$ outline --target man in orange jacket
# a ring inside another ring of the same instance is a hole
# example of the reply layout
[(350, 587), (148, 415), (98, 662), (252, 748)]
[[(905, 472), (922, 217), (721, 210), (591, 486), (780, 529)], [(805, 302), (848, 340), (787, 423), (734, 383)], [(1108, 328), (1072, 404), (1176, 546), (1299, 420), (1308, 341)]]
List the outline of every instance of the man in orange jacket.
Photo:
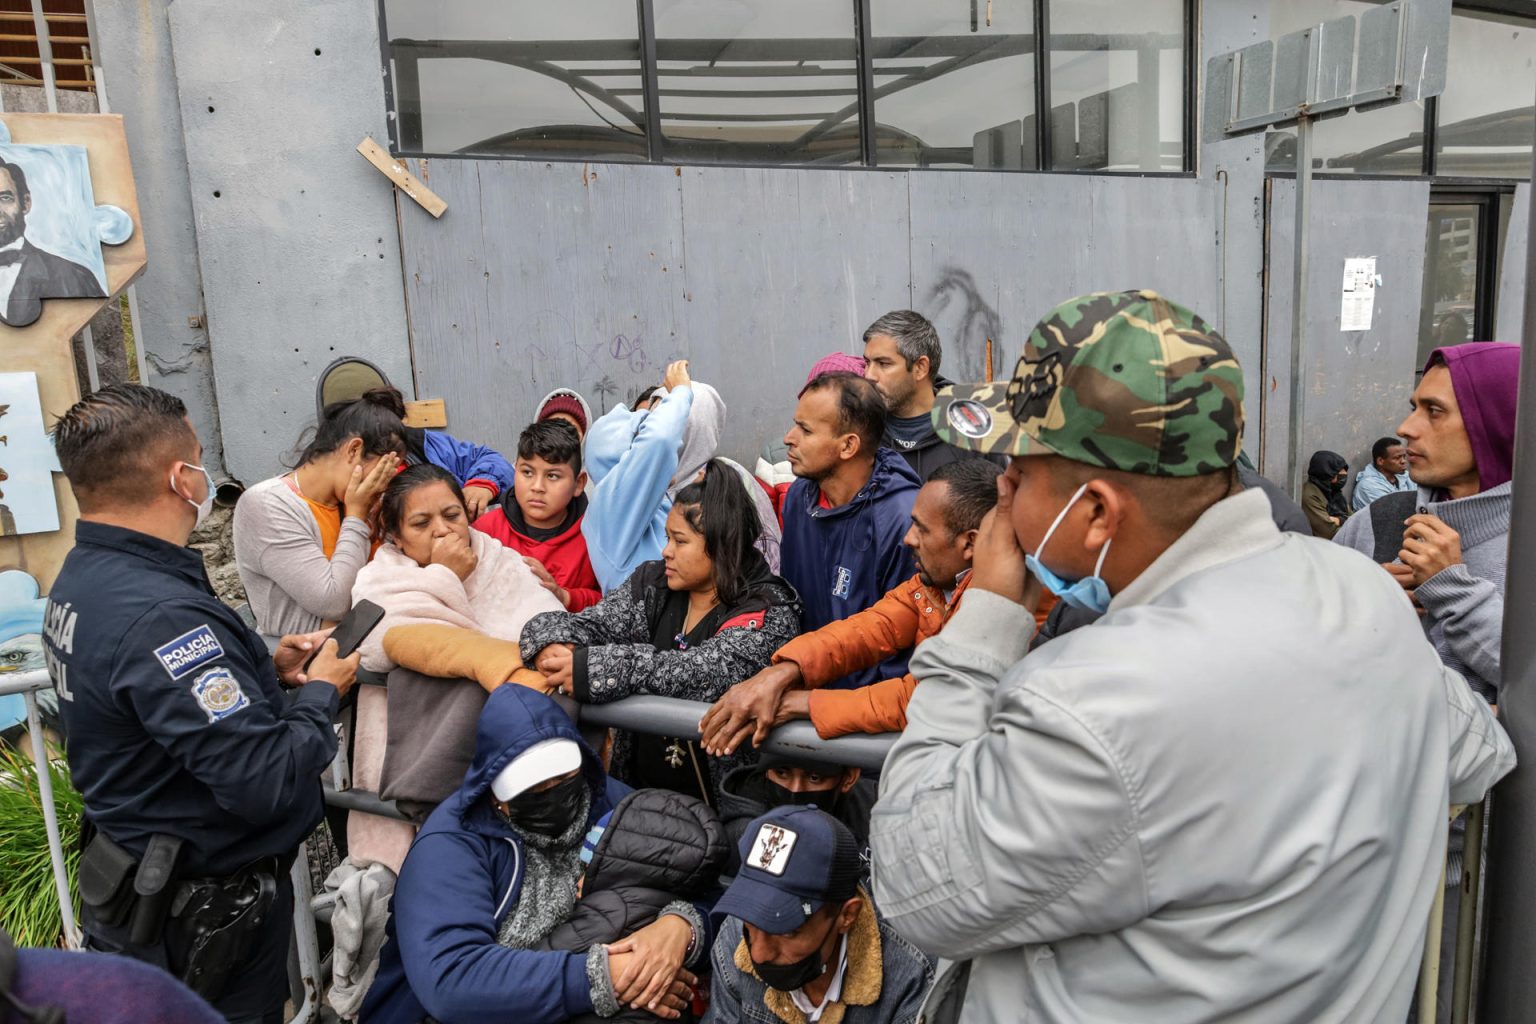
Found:
[(730, 689), (700, 721), (704, 750), (717, 757), (734, 751), (747, 738), (760, 745), (772, 728), (787, 721), (809, 718), (822, 739), (858, 732), (878, 733), (903, 730), (906, 722), (905, 709), (917, 681), (909, 674), (849, 690), (822, 689), (823, 685), (910, 648), (938, 632), (955, 609), (968, 581), (974, 542), (982, 516), (996, 504), (998, 467), (983, 460), (962, 460), (939, 467), (916, 496), (904, 544), (914, 551), (918, 574), (888, 592), (870, 608), (789, 641), (775, 653), (770, 666)]

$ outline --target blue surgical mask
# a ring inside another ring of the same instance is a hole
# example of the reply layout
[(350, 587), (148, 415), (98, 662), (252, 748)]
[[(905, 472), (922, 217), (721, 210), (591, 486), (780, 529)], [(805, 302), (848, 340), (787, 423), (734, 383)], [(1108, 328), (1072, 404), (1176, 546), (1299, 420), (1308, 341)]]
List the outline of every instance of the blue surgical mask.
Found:
[(1071, 582), (1065, 580), (1044, 565), (1039, 559), (1054, 532), (1070, 509), (1087, 489), (1085, 483), (1076, 492), (1052, 523), (1036, 552), (1025, 556), (1026, 567), (1043, 585), (1069, 607), (1093, 611), (1101, 615), (1107, 611), (1111, 598), (1107, 584), (1100, 575), (1111, 541), (1106, 541), (1100, 551), (1093, 575)]

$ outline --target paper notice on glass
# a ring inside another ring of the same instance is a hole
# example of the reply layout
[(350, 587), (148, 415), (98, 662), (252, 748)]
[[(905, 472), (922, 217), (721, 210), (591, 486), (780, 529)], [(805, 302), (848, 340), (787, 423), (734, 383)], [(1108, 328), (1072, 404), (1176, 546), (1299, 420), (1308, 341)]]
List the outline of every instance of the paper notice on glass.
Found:
[(1346, 258), (1344, 265), (1341, 317), (1341, 330), (1346, 332), (1371, 330), (1376, 284), (1376, 257), (1371, 257)]

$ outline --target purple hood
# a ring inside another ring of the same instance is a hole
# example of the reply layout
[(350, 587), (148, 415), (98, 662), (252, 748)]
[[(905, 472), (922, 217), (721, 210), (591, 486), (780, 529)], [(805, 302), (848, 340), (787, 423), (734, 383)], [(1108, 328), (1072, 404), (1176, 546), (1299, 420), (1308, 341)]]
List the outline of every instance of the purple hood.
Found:
[(1517, 344), (1501, 342), (1476, 342), (1434, 349), (1424, 369), (1443, 363), (1448, 369), (1478, 471), (1481, 491), (1485, 491), (1510, 481), (1512, 472), (1519, 371), (1520, 348)]

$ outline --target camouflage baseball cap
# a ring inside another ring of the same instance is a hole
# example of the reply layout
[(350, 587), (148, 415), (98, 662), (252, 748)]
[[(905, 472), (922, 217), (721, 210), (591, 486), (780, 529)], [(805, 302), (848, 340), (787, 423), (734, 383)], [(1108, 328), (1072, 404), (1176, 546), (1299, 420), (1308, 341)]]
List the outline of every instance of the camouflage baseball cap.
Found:
[(968, 450), (1009, 455), (1055, 454), (1078, 462), (1147, 475), (1190, 476), (1216, 471), (1235, 462), (1242, 447), (1244, 383), (1240, 367), (1227, 342), (1197, 315), (1149, 290), (1084, 295), (1060, 305), (1038, 323), (1030, 335), (1010, 381), (941, 388), (932, 415), (936, 431), (946, 441)]

